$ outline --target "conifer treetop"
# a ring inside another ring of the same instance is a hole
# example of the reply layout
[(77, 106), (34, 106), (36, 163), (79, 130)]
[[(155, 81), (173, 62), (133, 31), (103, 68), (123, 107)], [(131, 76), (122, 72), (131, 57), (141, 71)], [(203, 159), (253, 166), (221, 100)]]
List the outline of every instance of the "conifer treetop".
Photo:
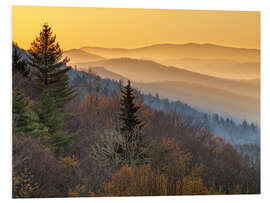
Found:
[(128, 84), (124, 87), (121, 89), (122, 97), (120, 103), (121, 104), (120, 111), (120, 120), (122, 121), (121, 132), (125, 134), (129, 134), (128, 136), (129, 138), (127, 139), (131, 139), (133, 133), (136, 128), (141, 128), (142, 126), (142, 122), (138, 119), (136, 114), (140, 107), (135, 104), (135, 97), (133, 93), (133, 89), (131, 88), (130, 81), (128, 81)]
[[(57, 42), (56, 41), (56, 35), (53, 35), (53, 32), (51, 27), (45, 22), (42, 26), (42, 31), (41, 29), (40, 33), (31, 44), (31, 46), (29, 50), (28, 51), (28, 56), (30, 60), (30, 65), (34, 67), (35, 68), (43, 68), (54, 69), (61, 66), (66, 65), (69, 61), (70, 60), (66, 57), (62, 60), (63, 51), (60, 47), (59, 43)], [(40, 67), (40, 65), (46, 66), (44, 67)]]
[(56, 42), (56, 35), (54, 35), (52, 30), (48, 23), (43, 23), (40, 33), (31, 44), (31, 46), (27, 53), (28, 59), (28, 64), (32, 67), (31, 71), (33, 75), (36, 87), (41, 91), (48, 90), (51, 96), (55, 98), (58, 106), (62, 107), (70, 101), (76, 96), (75, 91), (69, 84), (69, 81), (66, 72), (70, 70), (71, 68), (65, 65), (70, 61), (67, 57), (63, 58), (63, 52), (58, 42)]

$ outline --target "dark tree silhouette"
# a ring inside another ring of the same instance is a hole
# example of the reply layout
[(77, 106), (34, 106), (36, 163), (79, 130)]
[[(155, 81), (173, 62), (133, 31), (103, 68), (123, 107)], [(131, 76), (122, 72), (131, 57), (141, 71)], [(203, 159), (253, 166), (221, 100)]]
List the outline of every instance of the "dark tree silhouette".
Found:
[(135, 104), (135, 97), (133, 93), (133, 89), (131, 88), (130, 81), (128, 81), (128, 84), (124, 87), (123, 87), (121, 91), (122, 95), (120, 103), (121, 104), (120, 111), (120, 119), (122, 123), (122, 125), (120, 129), (122, 134), (123, 133), (126, 136), (128, 140), (131, 140), (135, 129), (137, 128), (141, 128), (142, 126), (142, 121), (141, 121), (138, 119), (136, 114), (140, 107)]
[(62, 59), (63, 52), (60, 47), (56, 39), (56, 35), (54, 35), (50, 26), (46, 23), (42, 24), (42, 29), (38, 37), (31, 43), (31, 47), (28, 51), (28, 63), (32, 68), (31, 72), (33, 73), (34, 79), (36, 85), (41, 91), (46, 90), (55, 98), (58, 106), (62, 107), (75, 97), (75, 92), (68, 82), (68, 78), (66, 74), (71, 68), (66, 66), (66, 64), (70, 59), (66, 58)]

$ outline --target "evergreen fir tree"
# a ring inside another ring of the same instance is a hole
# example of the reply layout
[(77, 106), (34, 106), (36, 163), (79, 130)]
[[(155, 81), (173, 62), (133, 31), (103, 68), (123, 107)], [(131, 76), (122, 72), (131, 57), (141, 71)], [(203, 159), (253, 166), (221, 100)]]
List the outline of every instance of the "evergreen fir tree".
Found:
[(13, 119), (13, 123), (17, 128), (20, 131), (25, 131), (25, 127), (28, 125), (30, 118), (30, 116), (28, 112), (29, 110), (29, 99), (25, 97), (25, 95), (23, 91), (21, 89), (17, 88), (16, 88), (13, 93), (13, 102), (12, 111)]
[(58, 107), (62, 107), (69, 103), (77, 94), (76, 95), (75, 91), (72, 86), (69, 85), (69, 80), (67, 75), (65, 74), (63, 75), (62, 75), (54, 86), (52, 97), (53, 95), (56, 100), (56, 103)]
[(245, 119), (242, 123), (242, 125), (243, 129), (247, 129), (248, 128), (248, 124), (246, 120)]
[(17, 72), (21, 73), (24, 77), (28, 77), (30, 73), (30, 69), (27, 66), (27, 65), (26, 61), (22, 59), (22, 57), (18, 51), (18, 48), (16, 44), (13, 44), (12, 47), (12, 70), (13, 74)]
[(22, 132), (28, 135), (31, 135), (37, 137), (44, 135), (48, 131), (46, 127), (42, 124), (38, 123), (36, 115), (30, 113), (29, 104), (29, 99), (27, 98), (22, 90), (18, 88), (15, 88), (13, 96), (13, 104), (12, 108), (13, 122), (13, 128), (18, 134), (18, 132)]
[(75, 92), (72, 87), (69, 86), (68, 82), (68, 78), (66, 74), (70, 69), (70, 67), (65, 66), (70, 59), (66, 58), (62, 59), (63, 52), (60, 47), (56, 39), (56, 35), (54, 35), (50, 26), (46, 23), (42, 24), (42, 29), (38, 37), (31, 43), (31, 47), (28, 51), (28, 63), (33, 68), (32, 72), (36, 86), (42, 91), (45, 90), (49, 92), (56, 100), (57, 105), (61, 107), (63, 106), (75, 97)]
[(121, 104), (120, 111), (120, 119), (122, 123), (122, 125), (120, 129), (121, 133), (125, 135), (128, 140), (129, 141), (133, 139), (134, 131), (135, 129), (139, 128), (139, 129), (143, 126), (142, 122), (138, 119), (136, 114), (139, 109), (139, 106), (136, 106), (135, 101), (134, 102), (135, 97), (133, 94), (133, 89), (131, 88), (130, 81), (128, 81), (128, 84), (121, 90), (122, 96), (120, 103)]
[(50, 136), (49, 143), (53, 145), (55, 147), (55, 151), (57, 155), (58, 155), (70, 146), (71, 146), (74, 134), (69, 135), (62, 129), (66, 126), (65, 119), (65, 115), (60, 113), (58, 110), (55, 98), (51, 97), (49, 93), (45, 90), (41, 95), (38, 101), (35, 103), (34, 108), (36, 114), (37, 114), (39, 122), (41, 123), (48, 128), (48, 131)]
[(55, 99), (54, 98), (50, 96), (48, 92), (44, 91), (40, 96), (39, 100), (35, 102), (34, 106), (34, 110), (38, 117), (40, 123), (42, 123), (49, 128), (49, 133), (54, 133), (60, 130), (64, 127), (65, 127), (64, 116), (58, 112), (58, 111)]
[(117, 145), (116, 152), (128, 165), (135, 165), (149, 162), (149, 151), (151, 147), (150, 143), (148, 138), (143, 131), (143, 125), (142, 121), (138, 119), (137, 114), (139, 107), (135, 103), (135, 97), (133, 93), (134, 90), (131, 87), (129, 80), (127, 85), (123, 87), (121, 91), (122, 95), (120, 103), (121, 104), (120, 109), (120, 117), (121, 125), (120, 129), (121, 135), (124, 139), (124, 144)]

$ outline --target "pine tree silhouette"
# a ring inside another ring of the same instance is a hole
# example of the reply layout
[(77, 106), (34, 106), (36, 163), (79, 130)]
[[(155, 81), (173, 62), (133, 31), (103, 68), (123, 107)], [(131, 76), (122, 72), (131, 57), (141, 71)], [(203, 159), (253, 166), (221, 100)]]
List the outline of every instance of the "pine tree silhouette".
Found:
[(141, 121), (138, 119), (136, 114), (139, 109), (139, 106), (136, 106), (135, 101), (135, 97), (133, 93), (133, 89), (131, 88), (130, 81), (128, 81), (128, 84), (124, 87), (121, 89), (122, 97), (120, 103), (121, 104), (120, 111), (120, 121), (122, 121), (122, 125), (120, 129), (120, 130), (128, 140), (129, 142), (133, 137), (135, 128), (139, 128), (139, 129), (143, 126), (142, 121)]
[(51, 28), (47, 23), (42, 24), (42, 29), (39, 35), (32, 43), (27, 55), (29, 64), (32, 68), (31, 72), (33, 73), (34, 79), (36, 85), (41, 91), (45, 90), (49, 92), (51, 96), (55, 98), (58, 106), (61, 107), (66, 104), (76, 96), (75, 92), (72, 87), (68, 83), (68, 78), (66, 74), (71, 68), (66, 66), (69, 60), (68, 58), (62, 59), (63, 52), (60, 47), (56, 39), (56, 34), (54, 36)]

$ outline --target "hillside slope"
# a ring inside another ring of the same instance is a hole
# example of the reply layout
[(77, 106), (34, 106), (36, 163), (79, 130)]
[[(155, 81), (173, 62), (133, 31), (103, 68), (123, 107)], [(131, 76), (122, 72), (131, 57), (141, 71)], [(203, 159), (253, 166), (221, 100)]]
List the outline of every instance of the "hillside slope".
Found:
[(253, 122), (260, 123), (260, 99), (248, 96), (237, 94), (224, 90), (212, 87), (186, 82), (154, 82), (156, 83), (140, 84), (136, 83), (136, 87), (140, 89), (144, 92), (152, 92), (150, 93), (158, 92), (162, 98), (169, 98), (172, 100), (179, 100), (192, 106), (203, 111), (213, 112), (217, 112), (230, 117), (241, 120), (245, 119)]
[(93, 54), (91, 54), (79, 49), (72, 49), (64, 51), (63, 55), (64, 57), (68, 57), (70, 59), (70, 63), (84, 62), (87, 61), (94, 61), (103, 60), (104, 58), (100, 56)]
[(191, 71), (216, 77), (232, 79), (256, 79), (260, 78), (260, 63), (258, 62), (237, 62), (232, 60), (216, 59), (208, 59), (186, 58), (178, 58), (180, 59), (162, 60), (158, 60), (157, 62), (168, 66), (172, 66), (177, 67)]
[(166, 66), (149, 60), (142, 60), (127, 58), (119, 58), (115, 59), (102, 60), (96, 62), (82, 63), (75, 63), (71, 65), (77, 65), (80, 69), (85, 70), (89, 67), (103, 67), (110, 71), (123, 76), (123, 77), (132, 79), (133, 81), (147, 83), (151, 82), (174, 81), (182, 81), (192, 83), (200, 84), (221, 89), (232, 92), (238, 94), (259, 98), (260, 96), (260, 81), (249, 83), (248, 80), (235, 80), (223, 79), (202, 74), (197, 73), (174, 67), (170, 66)]

